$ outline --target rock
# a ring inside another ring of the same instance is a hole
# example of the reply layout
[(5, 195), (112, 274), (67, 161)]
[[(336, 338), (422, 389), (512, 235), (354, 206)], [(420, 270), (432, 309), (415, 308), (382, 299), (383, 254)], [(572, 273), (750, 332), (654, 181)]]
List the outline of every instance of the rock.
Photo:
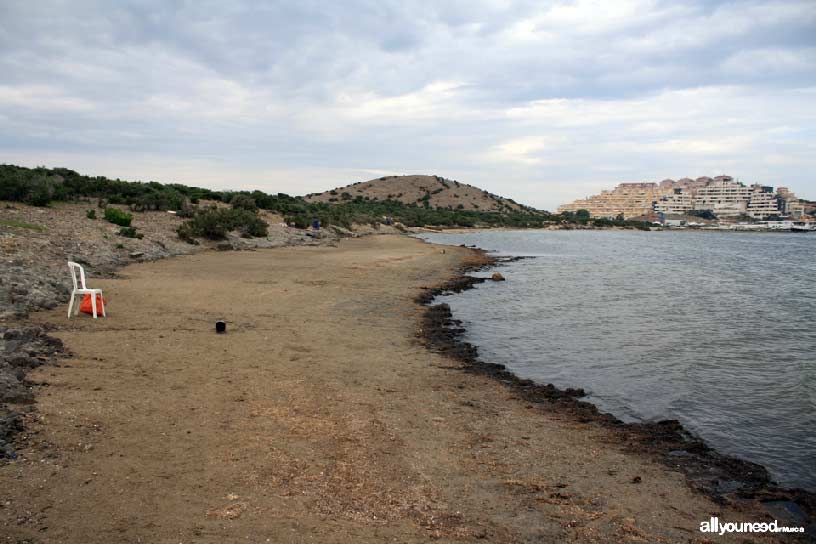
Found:
[(137, 252), (133, 252), (129, 253), (129, 257), (133, 259), (137, 259), (143, 256), (144, 254), (144, 252), (136, 251)]
[(22, 368), (34, 368), (41, 365), (42, 361), (32, 357), (25, 355), (16, 355), (8, 359), (8, 363), (13, 367)]
[(23, 423), (21, 417), (17, 414), (12, 412), (6, 415), (0, 416), (0, 438), (7, 442), (12, 438), (14, 434), (23, 430)]
[(501, 274), (498, 272), (494, 272), (491, 277), (492, 280), (495, 281), (505, 281), (505, 279), (502, 274)]
[(232, 243), (228, 242), (221, 242), (216, 245), (216, 249), (220, 251), (228, 251), (233, 249)]

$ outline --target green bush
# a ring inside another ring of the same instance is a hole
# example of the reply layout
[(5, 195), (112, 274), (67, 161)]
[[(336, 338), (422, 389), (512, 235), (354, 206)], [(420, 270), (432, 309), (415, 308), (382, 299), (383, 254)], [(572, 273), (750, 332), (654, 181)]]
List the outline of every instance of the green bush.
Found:
[(132, 221), (133, 217), (130, 213), (125, 212), (117, 208), (109, 207), (104, 210), (104, 216), (105, 220), (122, 227), (129, 227)]
[[(246, 236), (265, 236), (267, 225), (245, 205), (238, 203), (254, 201), (256, 208), (281, 214), (287, 221), (303, 228), (308, 228), (315, 217), (325, 226), (335, 225), (348, 227), (355, 223), (366, 224), (388, 216), (407, 226), (486, 226), (531, 227), (547, 224), (577, 222), (574, 214), (553, 215), (529, 208), (513, 210), (500, 206), (500, 211), (460, 209), (436, 208), (430, 206), (430, 196), (408, 204), (396, 200), (404, 197), (403, 193), (391, 194), (388, 199), (378, 201), (338, 189), (334, 190), (337, 203), (311, 202), (282, 193), (270, 194), (259, 191), (245, 192), (224, 192), (177, 184), (130, 182), (102, 177), (84, 176), (66, 168), (28, 168), (11, 165), (0, 165), (0, 200), (46, 205), (50, 201), (66, 201), (91, 198), (98, 199), (100, 209), (106, 209), (108, 204), (128, 205), (135, 211), (174, 209), (179, 217), (190, 218), (178, 230), (179, 236), (195, 244), (195, 237), (223, 238), (231, 230), (237, 230)], [(196, 212), (192, 205), (202, 201), (232, 202), (235, 209), (224, 212)], [(452, 188), (467, 186), (455, 180), (438, 179), (440, 186), (450, 183)], [(131, 215), (117, 210), (104, 214), (121, 214), (124, 218)], [(130, 227), (130, 222), (120, 223), (111, 221), (123, 227)]]
[(253, 212), (257, 211), (258, 207), (255, 200), (251, 196), (244, 194), (237, 194), (233, 196), (230, 202), (233, 209), (238, 209), (247, 210)]
[(143, 234), (137, 232), (137, 229), (134, 227), (122, 227), (119, 231), (119, 235), (124, 237), (141, 239), (143, 238)]
[(262, 237), (268, 235), (268, 224), (255, 213), (244, 209), (225, 209), (209, 208), (197, 212), (194, 217), (184, 222), (177, 230), (179, 237), (184, 240), (190, 242), (200, 237), (216, 240), (224, 239), (228, 232), (237, 230), (244, 237)]
[(96, 211), (92, 209), (86, 211), (86, 217), (89, 219), (94, 220), (97, 218), (96, 215)]

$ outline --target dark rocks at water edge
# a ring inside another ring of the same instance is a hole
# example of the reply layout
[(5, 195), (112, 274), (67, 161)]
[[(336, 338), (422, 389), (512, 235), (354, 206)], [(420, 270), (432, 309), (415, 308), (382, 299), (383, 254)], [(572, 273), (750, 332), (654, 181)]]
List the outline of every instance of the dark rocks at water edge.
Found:
[(27, 372), (44, 364), (51, 363), (64, 349), (62, 341), (47, 335), (44, 328), (37, 326), (28, 326), (17, 328), (8, 328), (0, 326), (0, 458), (13, 457), (12, 441), (15, 434), (21, 431), (23, 427), (22, 420), (18, 411), (23, 406), (32, 404), (34, 400), (32, 385), (26, 379)]
[[(443, 303), (427, 306), (420, 334), (429, 348), (461, 361), (463, 371), (492, 377), (509, 387), (523, 400), (553, 411), (568, 414), (581, 423), (601, 425), (613, 431), (624, 449), (653, 456), (671, 468), (682, 471), (686, 476), (690, 485), (712, 497), (715, 501), (736, 504), (744, 500), (793, 503), (803, 512), (806, 519), (816, 517), (816, 494), (800, 489), (781, 488), (772, 481), (767, 469), (761, 465), (719, 453), (689, 431), (677, 420), (637, 423), (625, 423), (610, 414), (601, 412), (594, 404), (580, 399), (587, 394), (582, 388), (559, 389), (552, 384), (540, 385), (528, 379), (520, 378), (500, 364), (484, 362), (479, 359), (477, 347), (461, 339), (464, 331), (461, 321), (454, 319), (449, 306)], [(429, 305), (437, 294), (462, 291), (483, 282), (484, 278), (460, 276), (437, 288), (428, 290), (417, 298), (418, 302)]]
[(471, 288), (475, 285), (486, 282), (486, 278), (482, 278), (462, 275), (464, 276), (458, 276), (442, 285), (438, 287), (426, 290), (416, 298), (416, 301), (424, 305), (430, 304), (436, 296), (444, 294), (454, 293), (458, 293)]

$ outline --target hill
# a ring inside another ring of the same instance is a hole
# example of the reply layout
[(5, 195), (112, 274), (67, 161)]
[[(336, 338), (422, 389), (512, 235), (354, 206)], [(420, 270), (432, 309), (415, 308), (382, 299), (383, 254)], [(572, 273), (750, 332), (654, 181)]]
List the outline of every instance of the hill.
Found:
[(364, 182), (359, 182), (321, 193), (305, 195), (306, 202), (340, 204), (360, 198), (367, 201), (384, 201), (388, 200), (400, 202), (406, 205), (415, 205), (437, 209), (460, 210), (473, 210), (502, 213), (515, 212), (529, 212), (533, 209), (474, 186), (432, 175), (408, 175), (404, 176), (388, 176)]
[(349, 228), (354, 224), (376, 224), (388, 217), (407, 226), (532, 226), (541, 227), (551, 216), (465, 184), (432, 176), (414, 176), (383, 178), (305, 197), (293, 197), (282, 193), (270, 194), (259, 191), (219, 191), (177, 184), (133, 182), (96, 176), (85, 176), (66, 168), (28, 168), (11, 165), (0, 165), (0, 201), (13, 201), (47, 207), (51, 201), (74, 201), (90, 198), (104, 199), (107, 204), (124, 205), (137, 212), (164, 210), (178, 211), (189, 217), (214, 203), (232, 204), (237, 197), (250, 202), (250, 207), (280, 214), (287, 223), (303, 228), (310, 226), (316, 218), (323, 226), (336, 225)]
[[(217, 191), (200, 187), (152, 182), (132, 182), (98, 176), (86, 176), (65, 168), (30, 168), (0, 164), (0, 201), (17, 202), (48, 208), (54, 202), (99, 202), (100, 213), (105, 213), (106, 206), (119, 206), (133, 212), (171, 211), (188, 220), (178, 228), (178, 235), (190, 242), (201, 236), (213, 239), (223, 239), (227, 233), (235, 231), (247, 236), (265, 236), (267, 224), (260, 215), (271, 213), (290, 226), (308, 229), (316, 219), (323, 226), (336, 226), (350, 229), (355, 225), (368, 225), (376, 228), (382, 223), (392, 223), (406, 227), (484, 227), (629, 228), (649, 228), (638, 222), (594, 220), (572, 213), (557, 215), (527, 207), (469, 185), (435, 176), (391, 176), (302, 197), (294, 197), (283, 193), (271, 194), (260, 191)], [(120, 225), (128, 235), (138, 237), (138, 233), (130, 228), (129, 221)]]

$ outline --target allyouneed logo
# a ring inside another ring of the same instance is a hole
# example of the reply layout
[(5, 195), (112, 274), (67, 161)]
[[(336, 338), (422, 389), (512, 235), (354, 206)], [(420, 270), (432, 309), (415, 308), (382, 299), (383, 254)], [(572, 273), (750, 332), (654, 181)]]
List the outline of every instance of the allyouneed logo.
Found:
[(768, 532), (777, 533), (804, 533), (804, 527), (795, 527), (779, 526), (777, 521), (756, 523), (747, 522), (733, 523), (735, 522), (721, 523), (717, 517), (711, 517), (709, 521), (700, 522), (700, 531), (704, 533), (716, 533), (720, 535), (727, 533), (764, 533)]

